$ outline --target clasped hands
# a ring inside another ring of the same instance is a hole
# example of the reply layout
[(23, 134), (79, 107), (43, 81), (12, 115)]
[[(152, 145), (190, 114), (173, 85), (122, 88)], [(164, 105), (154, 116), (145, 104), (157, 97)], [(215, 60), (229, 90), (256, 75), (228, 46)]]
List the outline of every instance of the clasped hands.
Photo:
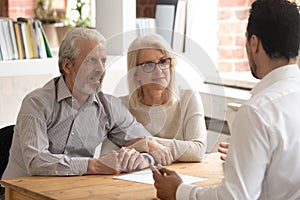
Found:
[[(133, 148), (122, 147), (119, 151), (113, 151), (99, 158), (90, 158), (88, 161), (88, 165), (87, 174), (118, 174), (122, 172), (128, 172), (136, 170), (140, 170), (149, 167), (149, 160)], [(163, 146), (152, 140), (148, 140), (147, 144), (149, 148), (149, 152), (155, 160), (157, 164), (166, 165), (171, 164), (173, 160), (173, 157), (168, 147)]]
[(88, 162), (88, 167), (87, 174), (118, 174), (122, 172), (129, 172), (131, 171), (143, 169), (149, 167), (149, 161), (133, 148), (130, 149), (125, 147), (122, 147), (121, 149), (117, 151), (113, 151), (99, 158), (90, 158)]
[(134, 139), (126, 143), (125, 146), (129, 146), (140, 141), (141, 140), (146, 140), (149, 151), (149, 154), (152, 155), (156, 162), (156, 164), (167, 165), (171, 164), (173, 160), (173, 157), (169, 147), (165, 146), (164, 146), (160, 144), (154, 140), (148, 138), (147, 140), (145, 137), (140, 137), (135, 139)]

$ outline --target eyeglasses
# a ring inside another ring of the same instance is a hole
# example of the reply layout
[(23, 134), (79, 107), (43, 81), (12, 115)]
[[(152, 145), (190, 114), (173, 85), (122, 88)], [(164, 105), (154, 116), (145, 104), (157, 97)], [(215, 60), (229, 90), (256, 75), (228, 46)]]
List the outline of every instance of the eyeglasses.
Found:
[(142, 68), (144, 72), (149, 73), (153, 72), (155, 69), (157, 65), (161, 70), (166, 70), (170, 68), (171, 66), (171, 58), (161, 58), (158, 63), (151, 62), (147, 62), (139, 64), (138, 66), (142, 66), (140, 67)]

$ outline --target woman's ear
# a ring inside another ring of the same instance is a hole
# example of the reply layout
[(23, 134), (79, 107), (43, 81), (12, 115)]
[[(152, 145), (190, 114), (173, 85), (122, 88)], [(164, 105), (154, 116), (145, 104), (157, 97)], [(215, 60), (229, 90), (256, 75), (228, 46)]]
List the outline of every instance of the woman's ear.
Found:
[(62, 63), (63, 69), (66, 74), (70, 74), (71, 73), (72, 63), (68, 58), (65, 58)]

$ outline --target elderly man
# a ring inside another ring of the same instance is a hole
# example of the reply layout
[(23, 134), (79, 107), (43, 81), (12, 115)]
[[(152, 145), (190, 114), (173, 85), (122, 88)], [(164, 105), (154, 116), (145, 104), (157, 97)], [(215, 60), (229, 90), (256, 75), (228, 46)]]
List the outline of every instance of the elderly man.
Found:
[[(97, 145), (107, 138), (121, 148), (132, 141), (151, 135), (135, 119), (117, 98), (101, 93), (101, 86), (105, 73), (105, 66), (106, 56), (104, 46), (105, 40), (101, 34), (95, 30), (83, 28), (73, 28), (66, 35), (60, 46), (59, 53), (59, 68), (62, 75), (50, 81), (41, 88), (33, 91), (24, 98), (17, 120), (14, 131), (14, 135), (8, 165), (3, 175), (3, 179), (29, 175), (58, 175), (113, 174), (141, 169), (149, 166), (149, 161), (153, 160), (150, 154), (141, 154), (134, 149), (134, 145), (111, 152), (98, 158), (93, 158), (94, 152)], [(170, 152), (160, 146), (155, 149), (162, 152), (158, 155), (168, 157), (171, 163)], [(140, 151), (149, 151), (148, 147), (143, 148), (139, 147)]]

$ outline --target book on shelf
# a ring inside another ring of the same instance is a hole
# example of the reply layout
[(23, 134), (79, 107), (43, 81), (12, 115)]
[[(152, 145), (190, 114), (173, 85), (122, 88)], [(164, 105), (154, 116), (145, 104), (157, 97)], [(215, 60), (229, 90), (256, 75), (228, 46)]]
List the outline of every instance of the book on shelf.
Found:
[(10, 22), (9, 22), (8, 18), (1, 18), (0, 21), (2, 28), (3, 32), (2, 33), (5, 40), (6, 52), (8, 57), (6, 58), (9, 60), (13, 59), (17, 59), (19, 57), (16, 54), (14, 47), (13, 42), (15, 39), (14, 34), (15, 33), (11, 34)]
[(24, 34), (23, 34), (25, 41), (24, 43), (28, 42), (27, 43), (25, 47), (26, 48), (25, 51), (28, 50), (28, 57), (26, 58), (38, 58), (37, 46), (36, 37), (33, 35), (35, 34), (33, 28), (33, 19), (21, 18), (16, 19), (20, 22), (21, 22), (22, 29), (24, 29)]
[(10, 58), (9, 51), (7, 46), (6, 37), (7, 37), (4, 30), (5, 28), (5, 26), (3, 22), (4, 21), (3, 18), (0, 18), (0, 37), (1, 35), (0, 40), (1, 52), (3, 60), (9, 60)]
[(27, 30), (30, 34), (30, 39), (32, 43), (31, 42), (32, 47), (32, 51), (34, 52), (32, 52), (33, 58), (37, 58), (39, 57), (38, 52), (37, 40), (36, 40), (34, 27), (33, 24), (33, 20), (31, 19), (29, 19), (27, 27), (28, 30)]
[(45, 46), (47, 57), (52, 57), (51, 49), (46, 35), (42, 26), (42, 23), (38, 20), (37, 19), (37, 23), (40, 30), (42, 34)]
[(16, 35), (15, 32), (13, 22), (12, 20), (8, 20), (10, 34), (12, 41), (14, 55), (14, 59), (19, 59), (19, 53), (17, 45)]
[(32, 19), (26, 18), (18, 18), (16, 21), (8, 18), (0, 17), (0, 53), (1, 55), (0, 60), (28, 59), (35, 58), (43, 58), (52, 57), (52, 55), (48, 40), (42, 26), (40, 21)]
[(24, 46), (21, 32), (21, 28), (19, 22), (15, 21), (14, 20), (13, 24), (15, 32), (15, 36), (16, 38), (18, 51), (19, 53), (19, 57), (20, 59), (24, 59), (25, 57)]
[(29, 51), (29, 43), (26, 30), (25, 24), (26, 23), (22, 21), (18, 21), (19, 23), (21, 34), (22, 39), (23, 43), (24, 49), (25, 58), (30, 58)]
[(39, 25), (38, 21), (33, 21), (33, 25), (35, 33), (36, 40), (37, 42), (37, 46), (38, 54), (40, 58), (47, 58), (47, 55), (45, 43), (41, 30), (39, 27)]

